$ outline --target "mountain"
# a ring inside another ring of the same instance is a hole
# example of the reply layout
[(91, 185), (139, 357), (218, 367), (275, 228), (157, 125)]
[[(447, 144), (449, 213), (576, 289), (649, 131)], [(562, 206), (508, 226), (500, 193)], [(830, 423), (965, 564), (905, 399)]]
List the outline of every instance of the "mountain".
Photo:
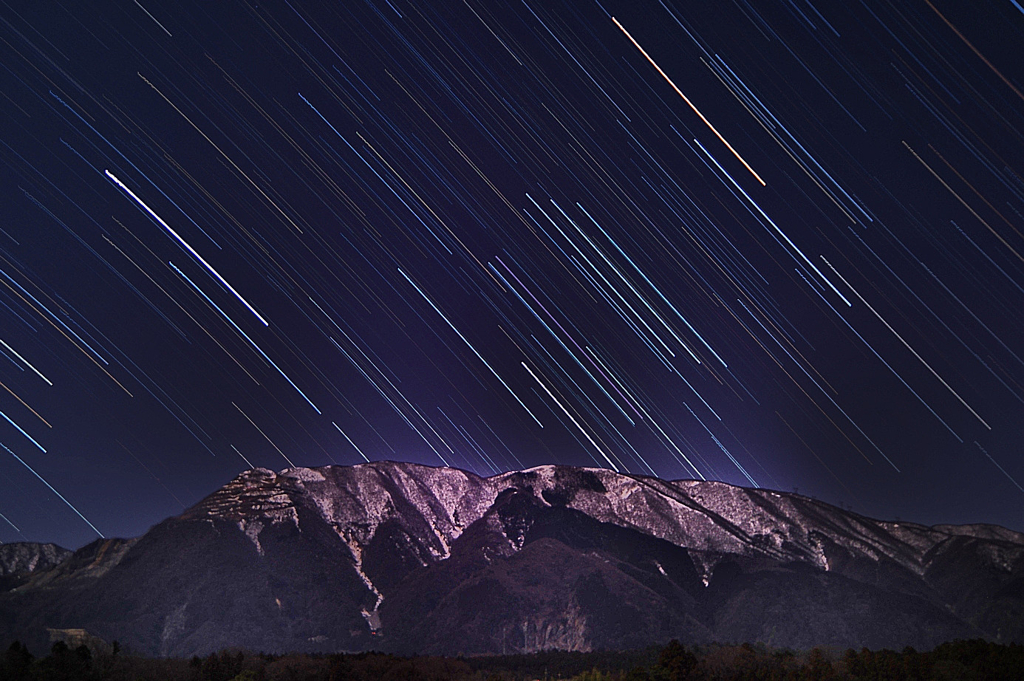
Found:
[(73, 552), (53, 544), (25, 543), (10, 543), (0, 545), (0, 591), (6, 591), (19, 585), (31, 573), (35, 571), (43, 571), (51, 568), (62, 562), (70, 556)]
[(992, 525), (933, 526), (873, 520), (800, 495), (686, 480), (673, 482), (599, 469), (546, 466), (484, 478), (459, 470), (388, 461), (355, 466), (247, 471), (182, 514), (159, 523), (137, 540), (99, 540), (54, 563), (13, 572), (17, 582), (0, 594), (0, 641), (17, 637), (39, 648), (47, 646), (47, 629), (77, 629), (146, 654), (189, 656), (232, 646), (265, 651), (350, 651), (370, 649), (444, 655), (639, 647), (676, 638), (685, 642), (754, 642), (799, 648), (821, 645), (926, 649), (948, 639), (981, 637), (1000, 642), (1024, 642), (1024, 535)]
[(28, 573), (38, 570), (43, 570), (53, 567), (71, 555), (71, 551), (53, 544), (25, 543), (0, 544), (0, 577), (4, 577)]

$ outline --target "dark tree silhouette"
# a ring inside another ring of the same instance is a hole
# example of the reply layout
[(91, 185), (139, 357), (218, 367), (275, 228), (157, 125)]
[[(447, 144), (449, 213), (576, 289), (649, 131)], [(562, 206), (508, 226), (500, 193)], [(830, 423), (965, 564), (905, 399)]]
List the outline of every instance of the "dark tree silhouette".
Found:
[(699, 663), (696, 656), (680, 644), (678, 640), (672, 639), (661, 652), (659, 656), (658, 665), (667, 675), (668, 681), (684, 681), (690, 678)]

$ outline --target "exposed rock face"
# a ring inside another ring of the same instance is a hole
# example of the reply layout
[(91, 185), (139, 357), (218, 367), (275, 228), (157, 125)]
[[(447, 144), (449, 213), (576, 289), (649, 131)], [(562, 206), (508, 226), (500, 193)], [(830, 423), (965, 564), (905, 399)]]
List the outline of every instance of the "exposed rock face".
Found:
[(380, 461), (352, 467), (247, 471), (178, 517), (161, 522), (140, 539), (96, 541), (55, 566), (33, 572), (0, 598), (0, 638), (45, 639), (47, 628), (84, 628), (91, 634), (156, 655), (194, 655), (234, 645), (256, 650), (352, 651), (373, 648), (409, 653), (472, 654), (638, 647), (675, 638), (685, 641), (762, 641), (779, 646), (928, 647), (953, 638), (984, 637), (1003, 642), (1024, 640), (1024, 535), (994, 526), (926, 526), (876, 521), (801, 496), (710, 482), (666, 481), (596, 469), (546, 466), (484, 479), (461, 470)]
[(15, 575), (25, 575), (34, 571), (52, 568), (70, 556), (72, 552), (54, 544), (20, 543), (0, 544), (0, 577), (7, 577)]
[(33, 573), (47, 571), (53, 568), (71, 556), (73, 552), (53, 544), (21, 543), (0, 544), (0, 592), (8, 591), (21, 585), (30, 579)]

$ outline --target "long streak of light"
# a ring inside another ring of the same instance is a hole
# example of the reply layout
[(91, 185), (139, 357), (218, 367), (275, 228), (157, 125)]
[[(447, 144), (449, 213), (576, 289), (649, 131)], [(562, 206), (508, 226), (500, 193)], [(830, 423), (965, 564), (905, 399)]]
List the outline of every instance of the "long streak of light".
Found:
[(21, 534), (21, 530), (11, 521), (5, 516), (1, 513), (0, 514), (0, 519), (4, 520), (4, 521), (17, 531), (20, 535)]
[(1, 411), (0, 412), (0, 417), (2, 417), (13, 426), (37, 447), (41, 451), (46, 454), (46, 449), (44, 448), (22, 428)]
[(910, 345), (859, 293), (849, 282), (845, 280), (823, 256), (822, 259), (826, 264), (861, 301), (934, 376), (956, 397), (958, 401), (974, 415), (988, 430), (992, 430), (991, 426), (929, 365)]
[(274, 448), (285, 460), (292, 468), (296, 467), (294, 463), (284, 453), (250, 417), (236, 404), (233, 401), (232, 404), (256, 429)]
[(993, 458), (981, 444), (976, 441), (974, 443), (985, 455), (1003, 474), (1009, 480), (1019, 489), (1024, 493), (1024, 488), (997, 462)]
[(230, 445), (233, 450), (245, 461), (247, 465), (249, 465), (251, 469), (255, 469), (255, 466), (237, 449), (234, 445)]
[(268, 322), (213, 268), (205, 259), (161, 218), (141, 199), (108, 170), (104, 170), (105, 174), (121, 189), (137, 203), (197, 260), (246, 307), (255, 315), (264, 326), (269, 326)]
[(30, 411), (45, 424), (52, 429), (52, 425), (34, 409), (2, 382), (0, 382), (0, 387), (2, 387), (16, 399), (26, 408)]
[(365, 454), (352, 440), (336, 423), (332, 421), (332, 425), (339, 431), (352, 446), (364, 459), (369, 464), (370, 460)]
[(29, 362), (6, 343), (2, 340), (0, 340), (0, 345), (2, 345), (12, 353), (49, 385), (52, 386), (52, 382), (45, 376), (41, 373)]
[(1024, 257), (1008, 242), (985, 220), (934, 170), (903, 140), (903, 144), (910, 152), (958, 201), (996, 237), (1005, 247), (1019, 259), (1024, 263)]
[(398, 269), (399, 273), (409, 282), (441, 317), (448, 325), (464, 342), (489, 370), (502, 384), (516, 400), (530, 415), (541, 428), (545, 427), (540, 421), (516, 394), (467, 339), (462, 334), (454, 325), (426, 295), (420, 287), (414, 282), (400, 269)]
[(1020, 98), (1024, 101), (1024, 94), (989, 61), (940, 11), (928, 0), (923, 0), (943, 21), (996, 75)]
[(730, 151), (746, 168), (762, 186), (766, 186), (765, 182), (718, 131), (675, 84), (670, 78), (629, 33), (613, 16), (612, 20), (616, 25), (638, 49), (641, 53), (662, 76), (687, 104), (725, 145)]
[(571, 414), (567, 410), (562, 404), (551, 392), (548, 388), (536, 375), (525, 362), (521, 362), (521, 364), (544, 390), (548, 395), (558, 406), (602, 456), (606, 460), (613, 470), (620, 472), (618, 468), (599, 445)]
[(813, 263), (803, 252), (739, 185), (704, 147), (695, 138), (694, 141), (701, 149), (729, 179), (730, 181), (757, 210), (789, 245), (794, 249), (814, 272), (849, 306), (851, 305), (849, 301)]
[(139, 0), (134, 0), (135, 4), (147, 14), (159, 27), (167, 33), (167, 35), (173, 37), (170, 31), (165, 27), (144, 7), (137, 1)]
[(322, 414), (321, 410), (308, 398), (305, 394), (263, 350), (218, 306), (212, 300), (212, 299), (178, 268), (171, 262), (167, 263), (198, 292), (202, 295), (207, 302), (211, 305), (231, 324), (233, 328), (245, 338), (260, 354), (269, 364), (275, 368), (278, 372), (306, 401), (318, 414)]
[(47, 481), (33, 469), (30, 465), (4, 444), (0, 442), (0, 446), (9, 453), (67, 505), (73, 511), (94, 531), (98, 534), (100, 538), (105, 538), (103, 534), (73, 505), (62, 495)]

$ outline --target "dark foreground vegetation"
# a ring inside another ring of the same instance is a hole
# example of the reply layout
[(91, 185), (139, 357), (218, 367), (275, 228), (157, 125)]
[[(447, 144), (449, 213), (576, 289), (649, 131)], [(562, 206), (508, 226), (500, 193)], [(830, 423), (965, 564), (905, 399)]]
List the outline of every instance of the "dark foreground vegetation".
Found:
[(95, 654), (85, 645), (72, 649), (62, 642), (55, 643), (47, 657), (35, 658), (21, 642), (13, 642), (0, 660), (0, 681), (525, 681), (534, 679), (584, 681), (734, 681), (915, 680), (1006, 681), (1024, 679), (1024, 646), (996, 644), (981, 640), (946, 642), (930, 652), (919, 653), (911, 648), (900, 651), (833, 651), (816, 648), (802, 653), (747, 644), (685, 647), (674, 641), (665, 647), (636, 651), (577, 653), (553, 651), (527, 655), (463, 658), (401, 657), (379, 653), (335, 655), (270, 655), (231, 651), (190, 660), (144, 658), (120, 651), (116, 641), (111, 649)]

